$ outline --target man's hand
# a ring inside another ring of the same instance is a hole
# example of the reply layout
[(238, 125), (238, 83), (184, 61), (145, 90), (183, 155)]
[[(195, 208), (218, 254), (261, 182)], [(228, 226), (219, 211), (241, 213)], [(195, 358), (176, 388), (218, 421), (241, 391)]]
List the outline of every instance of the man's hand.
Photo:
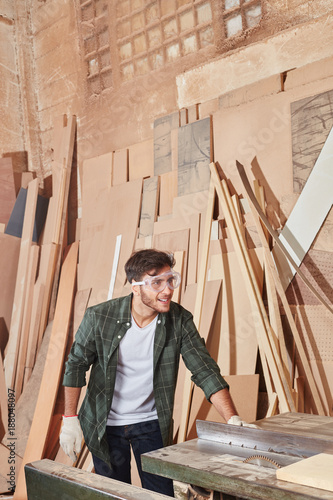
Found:
[(233, 415), (227, 422), (227, 424), (229, 424), (239, 426), (254, 428), (258, 428), (255, 424), (251, 424), (244, 421), (237, 415)]
[(59, 439), (60, 440), (60, 444), (63, 450), (70, 458), (74, 462), (76, 461), (77, 455), (81, 450), (82, 445), (83, 435), (79, 421), (77, 416), (67, 416), (63, 415), (63, 421), (61, 431)]

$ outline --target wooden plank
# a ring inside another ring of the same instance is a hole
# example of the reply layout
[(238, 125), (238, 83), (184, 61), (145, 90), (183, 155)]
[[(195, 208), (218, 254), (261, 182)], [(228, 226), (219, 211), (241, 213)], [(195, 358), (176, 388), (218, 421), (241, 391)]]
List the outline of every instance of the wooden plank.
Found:
[[(188, 254), (189, 242), (189, 229), (183, 229), (185, 230), (170, 231), (172, 232), (158, 234), (153, 236), (153, 247), (159, 250), (175, 253), (177, 251), (184, 251), (184, 269), (187, 269)], [(182, 290), (182, 294), (185, 289), (186, 279), (184, 279), (180, 286), (181, 286)]]
[(157, 219), (158, 208), (160, 187), (160, 180), (159, 176), (155, 176), (150, 178), (144, 179), (143, 184), (143, 189), (141, 211), (139, 229), (139, 233), (138, 237), (141, 238), (152, 235), (154, 228), (154, 224)]
[(30, 324), (32, 317), (32, 307), (33, 291), (36, 278), (37, 268), (40, 248), (36, 245), (31, 247), (27, 272), (27, 278), (26, 293), (22, 323), (21, 337), (15, 381), (15, 392), (16, 398), (19, 398), (22, 391), (27, 352), (28, 344), (29, 340)]
[(23, 383), (23, 388), (27, 383), (32, 373), (34, 367), (37, 351), (39, 334), (43, 304), (43, 301), (45, 293), (45, 284), (39, 281), (34, 287), (33, 294), (31, 310), (31, 319), (28, 342)]
[[(184, 268), (184, 251), (177, 251), (175, 252), (174, 253), (174, 257), (176, 262), (174, 268), (174, 270), (180, 274), (182, 280), (183, 280)], [(174, 291), (172, 300), (177, 303), (180, 303), (181, 297), (181, 288), (180, 286), (175, 290)]]
[(177, 194), (177, 184), (178, 174), (176, 170), (162, 174), (160, 177), (160, 192), (159, 211), (159, 215), (162, 216), (172, 214), (173, 208), (173, 201)]
[[(214, 317), (214, 312), (215, 312), (221, 286), (221, 280), (215, 280), (206, 283), (204, 296), (203, 299), (203, 309), (204, 313), (200, 330), (201, 337), (207, 341), (208, 337)], [(181, 419), (183, 403), (184, 385), (187, 370), (184, 363), (182, 361), (179, 366), (179, 371), (175, 395), (175, 400), (173, 416), (174, 422), (174, 437), (177, 436)], [(181, 305), (194, 314), (196, 296), (197, 284), (187, 285), (185, 292), (182, 296)]]
[(224, 180), (220, 180), (215, 164), (211, 163), (211, 171), (214, 182), (226, 221), (232, 237), (236, 253), (241, 267), (244, 274), (245, 283), (254, 313), (258, 314), (258, 326), (256, 330), (258, 337), (258, 344), (262, 343), (277, 394), (279, 398), (280, 411), (289, 411), (294, 408), (294, 404), (289, 384), (285, 377), (277, 351), (274, 343), (271, 339), (272, 329), (269, 323), (267, 315), (253, 270), (252, 266), (249, 259), (247, 249), (244, 244), (241, 234), (238, 230), (236, 218), (233, 213), (233, 206), (228, 188)]
[[(257, 325), (257, 321), (256, 316), (253, 312), (245, 285), (243, 273), (238, 261), (235, 251), (221, 253), (221, 272), (220, 277), (223, 281), (223, 296), (219, 351), (218, 354), (218, 364), (222, 367), (224, 375), (237, 375), (254, 374), (256, 367), (258, 351), (258, 343), (256, 331)], [(255, 252), (260, 256), (259, 250), (250, 250), (249, 253)], [(219, 276), (215, 274), (215, 279)]]
[[(199, 235), (201, 214), (199, 213), (190, 215), (187, 219), (180, 217), (173, 217), (158, 221), (154, 223), (154, 236), (164, 233), (188, 229), (190, 230), (189, 239), (188, 271), (187, 278), (187, 284), (195, 283), (196, 281), (197, 264), (198, 254)], [(188, 280), (191, 276), (191, 281)]]
[(112, 187), (126, 182), (129, 180), (129, 153), (128, 149), (124, 149), (120, 150), (114, 151), (113, 156), (112, 180)]
[(237, 164), (237, 166), (249, 198), (250, 204), (257, 227), (258, 234), (261, 236), (262, 244), (265, 252), (266, 264), (269, 267), (275, 283), (276, 289), (282, 302), (298, 351), (303, 366), (306, 373), (308, 382), (317, 410), (320, 415), (326, 415), (322, 404), (320, 398), (304, 348), (286, 297), (282, 283), (278, 274), (271, 255), (268, 250), (268, 246), (260, 223), (256, 214), (258, 214), (275, 240), (276, 235), (267, 222), (267, 220), (258, 205), (256, 199), (253, 195), (246, 176), (243, 165)]
[(82, 170), (82, 207), (88, 204), (92, 206), (98, 198), (101, 188), (107, 188), (111, 186), (112, 180), (113, 152), (94, 157), (83, 161)]
[(39, 181), (37, 178), (29, 184), (27, 196), (26, 207), (22, 235), (15, 289), (14, 301), (13, 305), (9, 339), (4, 363), (6, 380), (7, 387), (13, 389), (15, 386), (15, 377), (21, 337), (21, 331), (24, 309), (24, 305), (27, 282), (27, 270), (29, 261), (34, 223), (36, 206), (38, 193)]
[(4, 352), (8, 339), (10, 327), (15, 290), (16, 279), (19, 259), (21, 240), (16, 237), (2, 233), (0, 233), (0, 277), (2, 286), (0, 288), (0, 348), (2, 352)]
[[(200, 330), (204, 291), (205, 289), (208, 259), (211, 229), (215, 199), (215, 189), (212, 181), (210, 184), (209, 189), (208, 204), (206, 214), (204, 229), (204, 235), (203, 239), (198, 274), (195, 307), (193, 318), (194, 322), (199, 332)], [(185, 440), (187, 435), (189, 418), (193, 388), (193, 383), (191, 380), (190, 375), (187, 371), (184, 382), (183, 399), (183, 404), (178, 437), (178, 442), (181, 442)]]
[(129, 180), (131, 181), (136, 179), (140, 179), (154, 176), (154, 152), (153, 139), (148, 139), (148, 140), (129, 146)]
[(34, 460), (41, 459), (46, 445), (46, 441), (52, 416), (61, 375), (67, 341), (68, 330), (71, 317), (75, 283), (78, 251), (78, 241), (71, 246), (62, 266), (56, 307), (49, 346), (44, 368), (44, 372), (28, 440), (18, 478), (17, 487), (14, 496), (14, 500), (26, 500), (27, 498), (24, 470), (24, 465)]
[(0, 222), (6, 225), (8, 223), (10, 216), (15, 204), (16, 198), (15, 184), (14, 177), (12, 161), (13, 160), (9, 157), (5, 158), (0, 158)]
[[(105, 207), (107, 203), (107, 199), (112, 183), (112, 168), (111, 160), (115, 158), (111, 154), (107, 154), (99, 157), (84, 161), (82, 168), (82, 212), (80, 234), (80, 248), (78, 272), (78, 289), (90, 288), (91, 284), (85, 280), (85, 273), (86, 269), (80, 264), (88, 261), (91, 250), (91, 247), (95, 245), (98, 247), (101, 243), (102, 232), (105, 220)], [(98, 175), (95, 174), (98, 168)]]
[(332, 475), (333, 463), (333, 454), (320, 453), (295, 463), (276, 470), (276, 477), (281, 480), (321, 489), (333, 492), (333, 479)]
[(54, 130), (54, 156), (52, 164), (52, 187), (53, 193), (51, 198), (46, 222), (43, 243), (54, 243), (60, 246), (55, 265), (53, 285), (51, 295), (49, 309), (49, 319), (53, 319), (56, 301), (63, 248), (67, 243), (67, 237), (66, 230), (67, 226), (68, 206), (69, 191), (73, 158), (74, 146), (76, 127), (76, 116), (68, 117), (64, 115), (56, 119)]
[(45, 330), (48, 322), (50, 300), (51, 300), (52, 287), (54, 279), (56, 262), (57, 262), (58, 254), (60, 250), (60, 246), (53, 243), (41, 245), (41, 253), (38, 278), (36, 283), (44, 286), (44, 292), (42, 300), (42, 304), (40, 322), (38, 335), (37, 348), (39, 348)]

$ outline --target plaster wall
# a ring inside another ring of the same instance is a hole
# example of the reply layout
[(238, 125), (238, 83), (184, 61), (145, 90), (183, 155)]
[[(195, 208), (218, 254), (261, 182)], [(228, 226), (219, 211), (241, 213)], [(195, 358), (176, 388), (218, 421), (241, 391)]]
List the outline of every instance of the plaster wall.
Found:
[[(84, 2), (65, 0), (34, 0), (11, 2), (3, 0), (0, 5), (3, 16), (1, 25), (2, 36), (12, 53), (3, 50), (3, 56), (10, 59), (10, 73), (6, 62), (2, 65), (4, 90), (0, 93), (0, 102), (11, 129), (2, 131), (0, 146), (2, 152), (15, 148), (28, 150), (29, 168), (43, 178), (49, 174), (52, 155), (53, 123), (56, 117), (64, 113), (76, 114), (78, 122), (78, 153), (79, 165), (85, 159), (153, 138), (153, 123), (156, 118), (197, 103), (205, 103), (235, 89), (329, 56), (331, 49), (332, 1), (261, 1), (261, 21), (252, 28), (246, 29), (233, 36), (227, 36), (227, 18), (223, 17), (222, 2), (215, 0), (210, 1), (212, 16), (211, 23), (215, 39), (195, 52), (190, 46), (188, 53), (172, 60), (166, 59), (161, 67), (142, 74), (136, 74), (130, 79), (122, 79), (122, 61), (116, 47), (120, 28), (116, 22), (120, 7), (125, 20), (131, 18), (133, 31), (140, 30), (141, 14), (148, 15), (151, 2), (134, 1), (131, 10), (123, 11), (130, 2), (95, 0)], [(109, 57), (97, 85), (90, 53), (94, 40), (108, 48), (100, 57)], [(176, 2), (163, 2), (163, 15), (170, 17)], [(9, 83), (15, 75), (17, 85)], [(9, 99), (14, 107), (8, 108)]]
[(24, 147), (24, 136), (22, 126), (22, 108), (16, 52), (15, 21), (14, 23), (15, 13), (13, 3), (9, 0), (1, 0), (0, 3), (0, 113), (1, 117), (0, 138), (0, 155), (10, 152), (22, 151)]

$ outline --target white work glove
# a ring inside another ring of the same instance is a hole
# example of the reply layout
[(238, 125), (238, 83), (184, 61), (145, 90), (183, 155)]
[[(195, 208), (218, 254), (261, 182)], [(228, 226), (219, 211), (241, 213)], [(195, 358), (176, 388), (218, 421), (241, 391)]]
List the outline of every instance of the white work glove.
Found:
[(229, 424), (239, 426), (254, 428), (258, 428), (255, 424), (251, 424), (244, 421), (237, 415), (233, 415), (227, 422), (227, 424)]
[(77, 455), (81, 450), (82, 445), (83, 435), (79, 421), (78, 416), (67, 416), (63, 415), (63, 421), (61, 430), (59, 438), (60, 444), (63, 450), (70, 458), (74, 462), (76, 461)]

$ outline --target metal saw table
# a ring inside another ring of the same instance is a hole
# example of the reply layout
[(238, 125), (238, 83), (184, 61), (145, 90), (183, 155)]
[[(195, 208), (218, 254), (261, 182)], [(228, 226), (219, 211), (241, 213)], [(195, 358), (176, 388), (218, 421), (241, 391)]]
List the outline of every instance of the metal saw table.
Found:
[(142, 455), (143, 470), (186, 483), (194, 484), (203, 488), (220, 492), (250, 500), (311, 500), (316, 499), (333, 500), (333, 493), (329, 491), (288, 482), (277, 479), (275, 463), (282, 467), (320, 453), (333, 453), (333, 418), (301, 413), (285, 413), (256, 422), (257, 429), (211, 422), (197, 421), (197, 439), (174, 445)]

